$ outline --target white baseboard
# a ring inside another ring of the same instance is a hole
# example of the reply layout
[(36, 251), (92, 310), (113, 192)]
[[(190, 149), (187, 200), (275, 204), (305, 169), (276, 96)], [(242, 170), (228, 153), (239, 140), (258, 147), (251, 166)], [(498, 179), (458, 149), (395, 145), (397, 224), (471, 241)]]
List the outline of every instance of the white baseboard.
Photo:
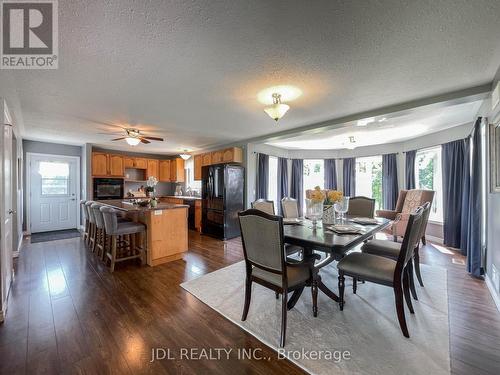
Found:
[(486, 274), (485, 277), (486, 284), (491, 295), (495, 303), (498, 310), (500, 311), (500, 297), (493, 285), (493, 283), (490, 278), (488, 274)]

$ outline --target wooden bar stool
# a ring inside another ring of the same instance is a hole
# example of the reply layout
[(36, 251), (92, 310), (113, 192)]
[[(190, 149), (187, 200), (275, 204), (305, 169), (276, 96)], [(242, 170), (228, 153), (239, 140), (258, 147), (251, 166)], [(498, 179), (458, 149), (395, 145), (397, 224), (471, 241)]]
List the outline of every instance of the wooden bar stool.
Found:
[(92, 252), (94, 251), (95, 243), (95, 238), (96, 228), (94, 215), (92, 210), (91, 207), (95, 202), (90, 200), (85, 203), (85, 207), (86, 207), (89, 219), (89, 225), (88, 244), (89, 248)]
[[(110, 261), (110, 271), (113, 272), (116, 263), (127, 260), (140, 258), (143, 265), (146, 260), (146, 227), (143, 223), (129, 222), (119, 222), (117, 215), (118, 211), (108, 206), (104, 206), (99, 209), (103, 215), (106, 234), (111, 237), (111, 244), (106, 250), (106, 256)], [(142, 237), (137, 241), (137, 236)]]
[(84, 200), (81, 200), (80, 202), (82, 213), (83, 211), (84, 219), (84, 224), (83, 239), (85, 243), (87, 243), (89, 234), (89, 221), (88, 212), (86, 207), (85, 204), (88, 201)]
[(107, 233), (106, 235), (104, 220), (102, 212), (100, 210), (104, 205), (98, 203), (94, 203), (91, 207), (93, 211), (96, 226), (95, 241), (95, 248), (96, 254), (101, 260), (105, 260), (105, 251), (107, 239)]

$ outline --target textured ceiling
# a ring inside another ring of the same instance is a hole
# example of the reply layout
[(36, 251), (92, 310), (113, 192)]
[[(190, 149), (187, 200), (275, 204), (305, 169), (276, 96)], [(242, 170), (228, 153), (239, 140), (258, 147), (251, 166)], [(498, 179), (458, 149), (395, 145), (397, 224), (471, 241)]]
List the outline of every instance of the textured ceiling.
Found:
[[(432, 1), (245, 1), (241, 0), (201, 1), (64, 0), (59, 2), (59, 69), (51, 71), (0, 71), (1, 82), (13, 80), (22, 111), (24, 135), (30, 138), (72, 143), (90, 142), (109, 147), (108, 136), (96, 133), (112, 130), (112, 125), (134, 125), (166, 137), (166, 142), (142, 146), (137, 150), (153, 152), (176, 152), (183, 148), (196, 149), (272, 133), (371, 109), (478, 85), (491, 81), (500, 63), (500, 40), (497, 33), (500, 20), (500, 1), (462, 1), (454, 0)], [(292, 103), (290, 112), (277, 124), (266, 115), (256, 97), (259, 91), (269, 86), (290, 84), (302, 89), (303, 95)]]

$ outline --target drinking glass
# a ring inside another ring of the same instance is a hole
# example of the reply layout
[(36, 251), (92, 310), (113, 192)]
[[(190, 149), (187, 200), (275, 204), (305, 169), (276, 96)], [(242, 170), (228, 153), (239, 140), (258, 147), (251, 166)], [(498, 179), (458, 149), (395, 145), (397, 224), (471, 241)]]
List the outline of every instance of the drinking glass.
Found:
[(345, 220), (345, 213), (348, 211), (349, 207), (349, 198), (351, 197), (342, 197), (339, 201), (334, 204), (334, 208), (337, 213), (339, 214), (339, 218), (342, 224)]
[(312, 221), (312, 229), (315, 230), (317, 229), (317, 221), (321, 219), (323, 215), (323, 201), (317, 202), (314, 201), (310, 199), (306, 199), (306, 218)]

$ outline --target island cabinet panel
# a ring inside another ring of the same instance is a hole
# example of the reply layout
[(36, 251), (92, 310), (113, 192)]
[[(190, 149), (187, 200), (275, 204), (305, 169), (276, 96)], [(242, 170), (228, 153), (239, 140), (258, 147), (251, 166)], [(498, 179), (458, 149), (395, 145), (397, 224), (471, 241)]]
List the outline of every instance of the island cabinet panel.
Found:
[(195, 203), (195, 229), (200, 232), (202, 232), (201, 228), (202, 218), (202, 207), (201, 200), (196, 200)]
[(202, 178), (202, 171), (203, 159), (203, 155), (201, 154), (194, 156), (194, 180), (201, 180)]
[(159, 181), (166, 182), (170, 182), (171, 180), (171, 161), (169, 160), (160, 160), (159, 163)]
[(130, 157), (124, 157), (124, 168), (133, 168), (135, 167), (134, 163), (134, 159)]
[(108, 156), (109, 168), (109, 174), (110, 176), (119, 177), (124, 176), (124, 163), (123, 156), (119, 155), (110, 155)]
[(148, 160), (143, 158), (134, 158), (134, 168), (141, 169), (147, 169), (147, 164)]
[(218, 150), (211, 153), (211, 164), (218, 164), (223, 162), (223, 152), (222, 150)]
[(184, 202), (185, 201), (181, 198), (167, 197), (162, 197), (164, 198), (160, 198), (160, 201), (165, 203), (176, 204), (183, 204)]
[(181, 158), (177, 158), (172, 160), (171, 161), (170, 167), (171, 169), (171, 173), (170, 178), (171, 182), (184, 182), (185, 180), (184, 160)]
[(147, 265), (154, 266), (182, 258), (183, 254), (188, 250), (188, 227), (187, 223), (188, 207), (150, 211), (141, 216), (141, 220), (146, 224), (148, 229), (147, 236)]
[(92, 172), (92, 176), (107, 176), (108, 174), (108, 155), (104, 153), (93, 152), (92, 155), (92, 164), (91, 168)]
[(212, 165), (211, 158), (211, 153), (206, 153), (202, 155), (202, 166)]
[(147, 161), (146, 178), (147, 179), (150, 177), (156, 177), (158, 180), (159, 176), (159, 160), (152, 159), (148, 159)]

